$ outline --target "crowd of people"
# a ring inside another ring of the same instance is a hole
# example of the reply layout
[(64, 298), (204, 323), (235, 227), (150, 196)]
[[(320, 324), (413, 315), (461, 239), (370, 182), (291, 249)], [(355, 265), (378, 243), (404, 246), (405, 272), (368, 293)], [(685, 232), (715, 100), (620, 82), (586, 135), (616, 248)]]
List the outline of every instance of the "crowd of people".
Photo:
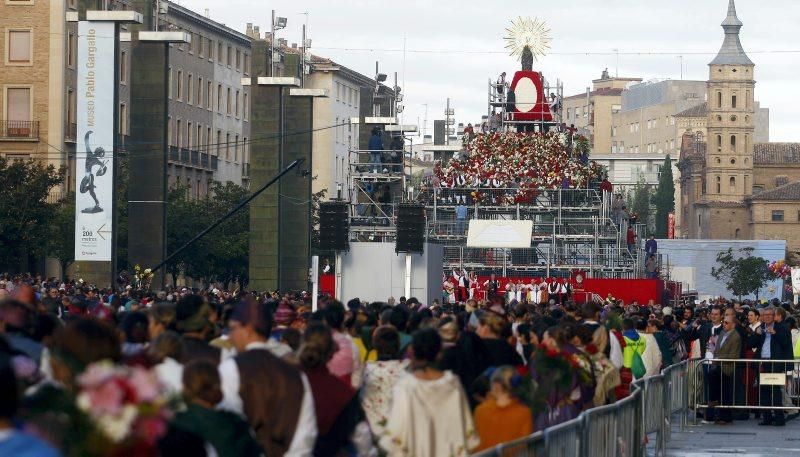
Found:
[[(610, 298), (603, 303), (575, 303), (571, 298), (529, 304), (495, 294), (487, 300), (463, 297), (451, 304), (424, 304), (413, 297), (366, 303), (356, 298), (344, 303), (322, 296), (315, 311), (308, 294), (225, 291), (213, 287), (197, 290), (184, 287), (155, 292), (128, 288), (119, 291), (101, 290), (79, 282), (5, 275), (0, 282), (0, 455), (217, 455), (221, 456), (322, 455), (462, 456), (507, 442), (574, 418), (588, 408), (614, 402), (630, 394), (632, 382), (688, 358), (708, 359), (701, 372), (706, 418), (724, 425), (734, 419), (728, 406), (746, 401), (777, 407), (787, 403), (785, 387), (760, 385), (752, 371), (718, 359), (787, 360), (798, 354), (798, 329), (790, 307), (722, 300), (683, 307), (628, 304)], [(759, 410), (762, 424), (784, 425), (786, 418), (782, 411)], [(776, 373), (788, 367), (770, 365)]]

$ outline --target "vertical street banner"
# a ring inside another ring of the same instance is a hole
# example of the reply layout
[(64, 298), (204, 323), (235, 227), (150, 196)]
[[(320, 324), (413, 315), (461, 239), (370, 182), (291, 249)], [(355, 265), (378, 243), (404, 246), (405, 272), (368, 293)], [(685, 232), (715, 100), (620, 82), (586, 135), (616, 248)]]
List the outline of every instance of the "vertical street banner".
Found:
[(75, 179), (76, 192), (75, 231), (75, 261), (110, 261), (112, 250), (113, 161), (115, 128), (114, 121), (115, 105), (115, 24), (111, 22), (80, 21), (78, 25), (77, 137)]
[(668, 231), (667, 238), (670, 239), (674, 239), (675, 237), (675, 213), (671, 211), (668, 215)]

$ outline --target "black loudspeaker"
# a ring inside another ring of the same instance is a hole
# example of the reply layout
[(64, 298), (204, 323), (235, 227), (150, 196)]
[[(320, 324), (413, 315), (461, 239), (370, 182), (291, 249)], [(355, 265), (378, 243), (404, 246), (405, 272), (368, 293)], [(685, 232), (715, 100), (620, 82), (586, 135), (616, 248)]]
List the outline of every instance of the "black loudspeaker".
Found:
[(423, 253), (424, 249), (425, 233), (426, 222), (424, 206), (415, 204), (402, 204), (398, 205), (397, 226), (396, 252), (410, 252)]
[(320, 205), (320, 250), (325, 251), (349, 251), (349, 224), (348, 205), (344, 202), (322, 202)]

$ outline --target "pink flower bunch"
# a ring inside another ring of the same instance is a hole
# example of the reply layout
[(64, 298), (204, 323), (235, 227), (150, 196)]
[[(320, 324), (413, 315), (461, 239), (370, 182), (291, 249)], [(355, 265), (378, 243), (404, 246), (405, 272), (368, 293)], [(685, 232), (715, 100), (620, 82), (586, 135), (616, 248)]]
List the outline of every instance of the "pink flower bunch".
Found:
[(167, 400), (154, 372), (141, 367), (118, 366), (107, 361), (92, 364), (77, 378), (79, 390), (77, 397), (77, 406), (88, 414), (98, 428), (114, 443), (125, 443), (137, 446), (143, 445), (152, 446), (166, 433), (167, 423), (171, 416), (171, 412), (167, 407)]
[(784, 260), (772, 261), (768, 266), (769, 271), (776, 277), (782, 279), (786, 279), (790, 277), (791, 273), (791, 268)]

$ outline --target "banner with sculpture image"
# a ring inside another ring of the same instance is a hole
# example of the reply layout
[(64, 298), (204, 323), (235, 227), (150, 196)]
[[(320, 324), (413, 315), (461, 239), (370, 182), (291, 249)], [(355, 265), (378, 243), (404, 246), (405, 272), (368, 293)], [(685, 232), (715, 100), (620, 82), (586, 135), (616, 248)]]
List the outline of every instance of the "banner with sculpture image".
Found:
[(77, 126), (75, 180), (76, 197), (75, 226), (75, 261), (110, 261), (112, 252), (113, 160), (115, 127), (114, 123), (115, 65), (115, 24), (111, 22), (80, 21), (78, 25)]

